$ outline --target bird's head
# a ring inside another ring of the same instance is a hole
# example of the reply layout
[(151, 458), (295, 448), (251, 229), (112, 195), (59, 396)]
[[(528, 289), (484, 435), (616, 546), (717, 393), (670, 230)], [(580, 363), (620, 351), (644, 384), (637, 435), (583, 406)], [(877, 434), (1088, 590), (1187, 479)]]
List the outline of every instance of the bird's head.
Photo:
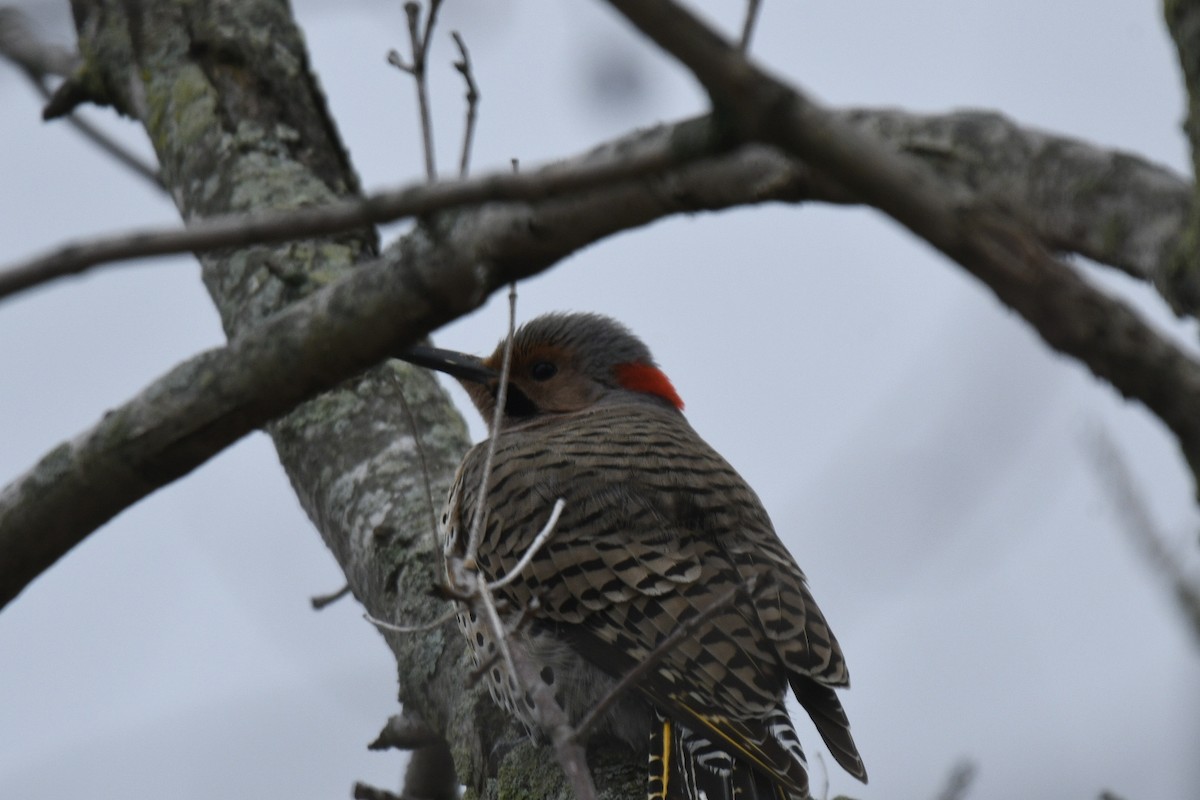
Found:
[[(645, 344), (620, 323), (602, 315), (578, 313), (542, 315), (519, 328), (514, 335), (502, 426), (507, 427), (545, 415), (570, 414), (601, 404), (625, 401), (653, 403), (682, 410), (683, 403), (666, 375), (659, 369)], [(503, 339), (491, 355), (482, 359), (455, 352), (417, 346), (399, 356), (405, 360), (450, 374), (459, 380), (488, 424), (492, 424), (506, 344)]]

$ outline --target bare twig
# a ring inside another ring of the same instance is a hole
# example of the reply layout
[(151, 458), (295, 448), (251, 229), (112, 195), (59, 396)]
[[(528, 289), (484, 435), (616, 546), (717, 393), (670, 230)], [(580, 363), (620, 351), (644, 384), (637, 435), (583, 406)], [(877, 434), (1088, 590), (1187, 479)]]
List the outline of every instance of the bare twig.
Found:
[(438, 0), (430, 0), (429, 15), (424, 37), (420, 33), (419, 19), (420, 5), (415, 2), (406, 2), (405, 6), (413, 58), (413, 75), (417, 93), (427, 180), (431, 182), (437, 179), (433, 133), (428, 92), (427, 69), (427, 53), (426, 46), (434, 17), (440, 4)]
[(477, 493), (477, 499), (466, 551), (461, 564), (450, 571), (453, 580), (465, 583), (465, 588), (473, 595), (470, 602), (482, 608), (498, 650), (509, 674), (519, 681), (518, 675), (505, 628), (500, 618), (490, 587), (478, 570), (478, 548), (486, 527), (488, 490), (491, 472), (505, 409), (515, 330), (516, 302), (516, 283), (510, 284), (508, 332), (506, 337), (489, 438)]
[[(443, 0), (430, 0), (429, 10), (421, 39), (420, 47), (424, 61), (427, 63), (427, 55), (429, 51), (432, 39), (432, 33), (435, 26), (438, 13), (442, 4)], [(410, 3), (406, 5), (420, 5), (416, 3)]]
[(538, 534), (517, 563), (505, 576), (489, 584), (489, 588), (493, 591), (508, 585), (520, 575), (552, 535), (565, 505), (565, 499), (559, 498), (555, 502), (548, 521)]
[(501, 432), (514, 341), (516, 308), (516, 286), (511, 284), (509, 294), (509, 325), (504, 347), (490, 435), (479, 480), (478, 496), (466, 549), (461, 557), (450, 557), (447, 569), (449, 581), (448, 594), (471, 607), (473, 613), (482, 617), (490, 632), (496, 651), (494, 658), (476, 667), (475, 675), (483, 674), (496, 659), (503, 664), (506, 676), (512, 681), (518, 697), (530, 697), (533, 703), (533, 714), (538, 724), (552, 739), (560, 765), (580, 800), (595, 800), (595, 790), (582, 747), (575, 742), (565, 713), (539, 675), (541, 667), (531, 663), (528, 653), (511, 645), (510, 635), (520, 629), (537, 606), (536, 601), (527, 608), (518, 609), (511, 630), (502, 618), (493, 591), (507, 585), (519, 576), (553, 533), (565, 504), (561, 498), (555, 502), (548, 520), (508, 574), (489, 584), (478, 567), (478, 550), (483, 532), (486, 528), (488, 487), (498, 439)]
[(387, 52), (386, 57), (387, 63), (406, 73), (412, 74), (413, 70), (412, 66), (405, 62), (397, 50), (392, 49)]
[(350, 594), (351, 588), (349, 583), (335, 592), (321, 595), (313, 596), (310, 600), (313, 609), (319, 611)]
[[(156, 167), (140, 157), (117, 140), (90, 123), (76, 111), (66, 117), (68, 123), (103, 152), (158, 190), (166, 191)], [(41, 90), (45, 98), (50, 96), (49, 89), (43, 86)]]
[(441, 626), (455, 617), (457, 610), (453, 607), (430, 622), (411, 626), (401, 626), (377, 618), (366, 612), (362, 617), (378, 628), (396, 633), (407, 634), (422, 632), (434, 629)]
[(429, 531), (435, 551), (439, 549), (438, 540), (438, 528), (436, 504), (433, 495), (432, 479), (429, 470), (420, 430), (415, 417), (403, 392), (399, 391), (398, 396), (402, 410), (412, 434), (425, 491), (425, 499), (427, 503), (430, 524)]
[(747, 7), (740, 39), (738, 49), (744, 56), (749, 50), (750, 44), (760, 11), (761, 4), (761, 0), (748, 0)]
[(470, 157), (473, 146), (474, 133), (477, 121), (477, 113), (480, 96), (474, 77), (469, 53), (461, 36), (457, 31), (453, 31), (451, 35), (460, 53), (460, 59), (453, 64), (463, 77), (466, 84), (466, 116), (460, 161), (459, 177), (464, 178), (468, 175)]
[(516, 283), (509, 286), (509, 320), (508, 331), (503, 351), (501, 368), (489, 438), (484, 461), (472, 527), (469, 533), (468, 544), (464, 560), (468, 567), (474, 569), (477, 562), (478, 547), (486, 524), (486, 517), (488, 486), (506, 404), (513, 343), (515, 331), (516, 299)]
[(729, 606), (741, 594), (753, 594), (757, 584), (757, 576), (753, 576), (740, 585), (734, 586), (724, 592), (702, 610), (686, 620), (655, 646), (653, 650), (632, 669), (623, 675), (620, 680), (575, 728), (573, 735), (577, 741), (583, 741), (588, 733), (622, 695), (637, 684), (647, 673), (656, 668), (663, 659), (672, 652), (678, 643), (688, 637), (715, 615)]
[(493, 592), (506, 586), (519, 576), (553, 534), (565, 504), (561, 498), (556, 501), (546, 523), (507, 574), (489, 583), (479, 569), (478, 552), (483, 532), (486, 528), (488, 488), (498, 440), (502, 429), (515, 334), (516, 286), (512, 284), (509, 291), (509, 323), (503, 349), (499, 380), (489, 438), (480, 475), (476, 503), (466, 549), (462, 557), (451, 557), (446, 569), (450, 582), (449, 593), (472, 608), (473, 613), (482, 617), (490, 632), (496, 654), (474, 670), (473, 676), (482, 675), (496, 660), (504, 665), (505, 674), (512, 683), (518, 697), (529, 697), (533, 704), (532, 717), (553, 742), (558, 761), (579, 800), (595, 800), (595, 790), (583, 748), (576, 740), (568, 719), (551, 690), (540, 677), (541, 665), (534, 664), (524, 649), (512, 646), (510, 636), (521, 628), (538, 607), (536, 599), (526, 608), (517, 609), (510, 629), (502, 618)]
[(440, 742), (440, 737), (423, 721), (405, 709), (403, 713), (391, 716), (376, 738), (368, 745), (368, 749), (375, 751), (389, 749), (414, 750)]
[(390, 50), (387, 57), (388, 63), (409, 74), (413, 77), (417, 93), (418, 107), (421, 125), (426, 175), (428, 182), (434, 182), (437, 178), (427, 76), (428, 53), (437, 16), (442, 0), (430, 0), (428, 14), (423, 27), (420, 20), (421, 4), (411, 0), (404, 5), (412, 55), (412, 63), (407, 65), (397, 51)]

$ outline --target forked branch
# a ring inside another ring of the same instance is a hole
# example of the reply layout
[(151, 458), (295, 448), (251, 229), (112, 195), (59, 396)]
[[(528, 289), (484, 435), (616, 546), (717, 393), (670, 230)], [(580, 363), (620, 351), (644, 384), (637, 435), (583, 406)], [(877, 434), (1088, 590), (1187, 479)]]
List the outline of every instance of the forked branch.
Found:
[(481, 98), (475, 79), (468, 51), (462, 37), (457, 31), (453, 31), (451, 35), (460, 53), (460, 59), (452, 64), (463, 77), (466, 87), (465, 101), (466, 105), (466, 114), (460, 159), (459, 172), (459, 178), (465, 178), (469, 171), (469, 164), (477, 121), (478, 106)]
[(1200, 475), (1200, 419), (1194, 402), (1200, 395), (1200, 364), (1146, 323), (1128, 304), (1099, 292), (1070, 266), (1051, 254), (1028, 225), (998, 208), (972, 202), (971, 195), (941, 183), (916, 160), (902, 156), (844, 122), (789, 85), (760, 70), (713, 30), (672, 0), (608, 0), (630, 21), (694, 73), (741, 140), (765, 142), (813, 165), (860, 200), (883, 211), (982, 280), (1006, 304), (1022, 315), (1053, 348), (1078, 359), (1128, 397), (1140, 400), (1174, 432), (1195, 477)]
[(406, 63), (396, 50), (389, 51), (387, 58), (389, 63), (412, 76), (416, 87), (426, 173), (426, 179), (430, 182), (436, 181), (437, 177), (427, 75), (428, 54), (433, 32), (442, 0), (430, 0), (428, 12), (423, 26), (420, 19), (421, 4), (411, 0), (404, 5), (412, 55), (412, 63)]

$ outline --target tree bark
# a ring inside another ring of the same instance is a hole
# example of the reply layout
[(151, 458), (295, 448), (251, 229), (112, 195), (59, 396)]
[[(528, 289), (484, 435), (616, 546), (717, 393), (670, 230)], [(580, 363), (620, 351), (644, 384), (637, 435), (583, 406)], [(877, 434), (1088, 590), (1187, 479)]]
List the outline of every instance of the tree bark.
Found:
[[(192, 3), (181, 0), (114, 4), (77, 0), (73, 4), (90, 99), (108, 102), (145, 125), (161, 165), (163, 179), (185, 221), (232, 213), (323, 204), (358, 194), (359, 185), (309, 65), (301, 36), (284, 1), (262, 0)], [(462, 420), (429, 372), (390, 362), (372, 368), (301, 405), (267, 427), (302, 504), (346, 574), (354, 595), (373, 616), (405, 625), (435, 619), (447, 606), (433, 595), (438, 560), (432, 525), (458, 462), (470, 443)], [(385, 636), (397, 658), (401, 702), (449, 742), (460, 778), (485, 796), (504, 796), (536, 786), (538, 796), (567, 796), (559, 769), (532, 745), (524, 744), (497, 755), (497, 744), (521, 737), (469, 683), (459, 634), (452, 623), (421, 633)], [(201, 255), (202, 274), (231, 341), (286, 307), (376, 255), (376, 234), (369, 231)], [(642, 789), (641, 761), (622, 751), (600, 749), (593, 756), (598, 786), (606, 797), (631, 796)], [(428, 237), (420, 231), (405, 246), (410, 253), (428, 255)]]

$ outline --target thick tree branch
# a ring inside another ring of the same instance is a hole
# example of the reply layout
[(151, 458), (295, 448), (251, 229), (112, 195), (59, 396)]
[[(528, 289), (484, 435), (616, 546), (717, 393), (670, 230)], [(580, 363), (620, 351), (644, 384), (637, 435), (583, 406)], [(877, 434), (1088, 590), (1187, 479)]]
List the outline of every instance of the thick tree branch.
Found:
[(677, 156), (661, 145), (640, 158), (587, 163), (573, 168), (553, 168), (534, 174), (496, 174), (475, 180), (417, 185), (396, 191), (321, 206), (201, 219), (182, 229), (149, 229), (66, 244), (47, 254), (16, 265), (0, 272), (0, 298), (53, 279), (82, 272), (99, 264), (131, 259), (289, 241), (349, 231), (366, 225), (382, 223), (490, 201), (542, 199), (645, 175), (670, 165)]
[(897, 110), (860, 111), (834, 112), (834, 117), (917, 161), (953, 187), (969, 192), (972, 205), (999, 208), (1027, 227), (1051, 249), (1081, 255), (1154, 284), (1167, 301), (1184, 312), (1165, 267), (1174, 250), (1187, 218), (1192, 186), (1186, 178), (1136, 156), (1018, 125), (999, 114), (975, 111), (929, 116)]
[[(453, 264), (436, 259), (399, 269), (381, 260), (290, 307), (232, 340), (227, 346), (212, 350), (177, 366), (128, 403), (107, 413), (93, 429), (51, 451), (35, 468), (0, 492), (0, 601), (7, 602), (55, 560), (122, 509), (202, 463), (229, 444), (319, 392), (355, 375), (466, 310), (455, 297), (474, 297), (476, 305), (496, 286), (467, 262)], [(457, 293), (474, 285), (467, 296)]]
[[(198, 220), (185, 229), (148, 229), (70, 244), (0, 271), (0, 297), (110, 261), (176, 253), (200, 252), (328, 234), (462, 206), (513, 200), (533, 201), (568, 194), (581, 195), (571, 202), (587, 203), (586, 191), (601, 184), (623, 193), (624, 201), (638, 203), (643, 221), (671, 214), (773, 201), (795, 203), (814, 200), (837, 203), (857, 203), (849, 193), (770, 147), (750, 144), (731, 152), (705, 153), (701, 137), (708, 128), (708, 117), (639, 131), (543, 169), (516, 175), (507, 172), (468, 181), (417, 185), (331, 205)], [(837, 113), (839, 119), (918, 159), (955, 191), (970, 192), (974, 204), (1001, 207), (1021, 220), (1051, 248), (1076, 253), (1156, 284), (1166, 295), (1173, 287), (1162, 270), (1186, 219), (1190, 187), (1179, 175), (1134, 156), (1023, 128), (999, 114), (978, 112), (920, 115), (894, 110), (857, 109)], [(591, 213), (604, 214), (607, 210), (592, 203)]]
[(1069, 266), (1052, 257), (1036, 237), (1004, 210), (975, 202), (969, 194), (948, 189), (915, 160), (898, 155), (747, 61), (736, 49), (671, 0), (609, 0), (650, 38), (688, 67), (706, 89), (730, 131), (737, 137), (769, 143), (820, 168), (858, 198), (888, 214), (972, 273), (1025, 318), (1052, 347), (1078, 359), (1129, 398), (1140, 400), (1174, 432), (1195, 476), (1200, 476), (1200, 370), (1200, 365), (1143, 321), (1128, 305), (1095, 289)]
[[(0, 597), (7, 599), (108, 518), (316, 391), (333, 385), (481, 302), (496, 287), (544, 268), (578, 248), (605, 235), (673, 213), (767, 199), (818, 196), (838, 200), (837, 192), (769, 149), (750, 146), (688, 165), (654, 178), (633, 176), (668, 161), (682, 139), (702, 140), (703, 119), (642, 133), (540, 172), (413, 188), (362, 204), (347, 201), (336, 206), (265, 215), (259, 229), (245, 232), (232, 220), (219, 219), (164, 237), (173, 246), (192, 246), (252, 242), (258, 237), (321, 233), (405, 209), (419, 213), (491, 196), (552, 197), (536, 204), (494, 204), (457, 214), (448, 238), (436, 247), (419, 235), (406, 240), (382, 262), (364, 266), (223, 348), (178, 368), (63, 450), (59, 448), (0, 497), (0, 531)], [(981, 139), (1016, 130), (1001, 118), (958, 115), (914, 126), (910, 117), (870, 115), (871, 125), (889, 127), (901, 140), (941, 142), (958, 152)], [(1145, 164), (1133, 173), (1162, 205), (1186, 192), (1165, 173)], [(416, 309), (409, 289), (419, 284), (445, 307)], [(998, 197), (1014, 194), (1013, 184), (996, 177), (978, 187)], [(1129, 263), (1149, 266), (1150, 246), (1127, 248)], [(1026, 134), (1018, 149), (1038, 160), (1037, 134)], [(1058, 323), (1070, 322), (1078, 309), (1050, 313)], [(132, 482), (119, 477), (126, 469), (155, 479)], [(554, 191), (592, 187), (577, 196), (553, 198)], [(38, 528), (52, 533), (26, 545), (27, 532)], [(112, 430), (138, 431), (127, 441), (109, 435)], [(47, 476), (53, 476), (54, 493), (41, 495)], [(1098, 151), (1088, 160), (1102, 170)], [(1083, 298), (1112, 302), (1094, 292)], [(960, 167), (962, 172), (991, 172)], [(1097, 201), (1115, 208), (1114, 200)]]

